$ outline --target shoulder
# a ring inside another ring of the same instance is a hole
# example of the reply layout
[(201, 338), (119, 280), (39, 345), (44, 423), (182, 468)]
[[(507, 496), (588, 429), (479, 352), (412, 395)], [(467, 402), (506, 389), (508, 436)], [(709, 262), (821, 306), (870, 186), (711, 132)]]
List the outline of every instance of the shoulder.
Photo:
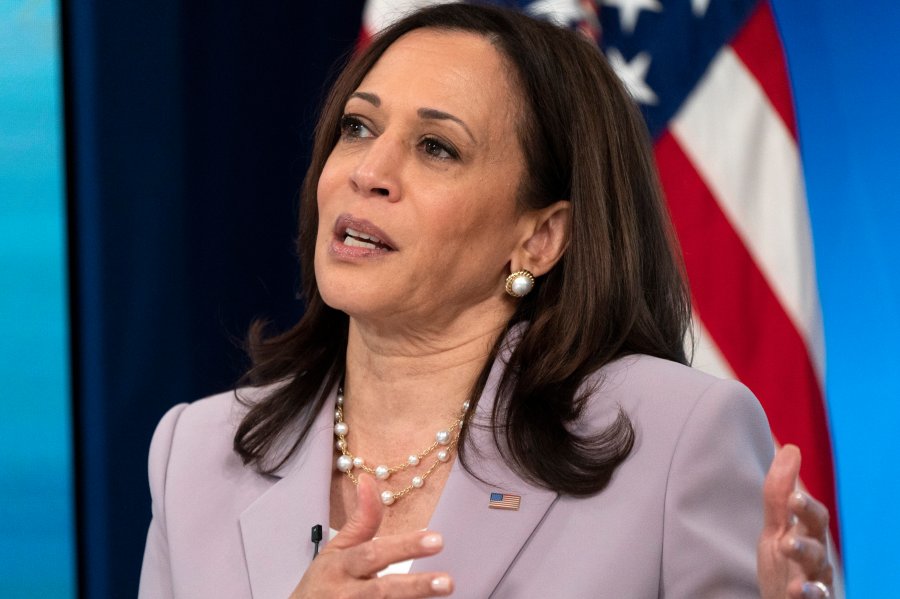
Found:
[(149, 468), (152, 520), (145, 555), (140, 596), (162, 596), (161, 588), (172, 589), (171, 596), (204, 596), (196, 590), (212, 580), (224, 580), (235, 586), (234, 595), (243, 594), (244, 580), (240, 575), (236, 579), (233, 564), (240, 564), (243, 558), (239, 523), (241, 514), (276, 483), (276, 478), (259, 473), (255, 468), (245, 465), (233, 447), (234, 435), (248, 406), (265, 395), (266, 388), (254, 389), (247, 388), (218, 394), (191, 403), (175, 405), (160, 420), (151, 443)]
[(595, 434), (603, 430), (622, 411), (628, 416), (635, 430), (635, 444), (632, 452), (617, 472), (618, 481), (633, 489), (650, 486), (650, 475), (655, 472), (662, 489), (672, 490), (672, 485), (685, 485), (695, 491), (703, 487), (695, 477), (699, 473), (708, 473), (713, 486), (732, 485), (739, 478), (748, 496), (761, 497), (762, 480), (774, 453), (774, 443), (765, 413), (755, 396), (740, 382), (716, 377), (677, 363), (642, 355), (621, 358), (601, 369), (586, 381), (587, 401), (579, 425), (580, 433)]
[(590, 409), (600, 415), (607, 404), (616, 404), (630, 416), (636, 432), (635, 449), (617, 473), (610, 490), (622, 497), (624, 506), (644, 502), (645, 524), (655, 516), (657, 533), (661, 539), (661, 586), (673, 597), (711, 597), (727, 588), (729, 597), (758, 597), (755, 574), (755, 546), (762, 523), (762, 483), (775, 448), (764, 411), (749, 389), (737, 381), (718, 378), (686, 366), (646, 356), (632, 356), (616, 361), (597, 373), (593, 382), (597, 383)]
[(669, 481), (672, 470), (693, 469), (701, 462), (709, 460), (712, 468), (733, 471), (748, 470), (760, 485), (774, 451), (774, 443), (765, 413), (755, 396), (740, 382), (716, 377), (677, 363), (643, 355), (635, 355), (620, 359), (601, 369), (585, 381), (586, 403), (578, 424), (580, 434), (600, 434), (622, 411), (629, 417), (635, 432), (635, 446), (617, 476), (626, 479), (637, 470), (643, 474), (633, 482), (647, 485), (646, 473), (656, 472), (662, 475), (659, 481)]
[(762, 526), (762, 483), (774, 451), (774, 444), (764, 411), (753, 394), (740, 382), (715, 377), (687, 366), (641, 355), (622, 358), (600, 370), (585, 383), (593, 384), (586, 409), (584, 425), (596, 430), (604, 425), (611, 412), (625, 411), (635, 428), (635, 448), (616, 473), (606, 493), (606, 509), (623, 514), (635, 508), (642, 514), (641, 525), (647, 535), (660, 537), (661, 585), (673, 597), (711, 597), (727, 588), (729, 598), (758, 596), (755, 577), (755, 543)]
[(162, 418), (157, 426), (153, 443), (168, 445), (175, 442), (191, 444), (192, 440), (203, 439), (204, 447), (212, 439), (233, 436), (237, 428), (249, 407), (267, 395), (269, 387), (254, 388), (248, 387), (226, 391), (189, 403), (184, 403), (173, 406)]
[(751, 423), (768, 433), (768, 426), (762, 407), (748, 388), (738, 381), (719, 378), (682, 364), (645, 355), (631, 355), (619, 359), (602, 368), (586, 380), (583, 387), (588, 397), (584, 415), (585, 425), (598, 425), (607, 420), (621, 409), (635, 421), (635, 427), (654, 430), (664, 429), (673, 434), (679, 434), (681, 425), (692, 419), (704, 418)]
[(157, 426), (151, 442), (148, 463), (151, 489), (162, 492), (176, 480), (184, 476), (197, 479), (207, 476), (233, 474), (247, 469), (233, 449), (234, 434), (247, 410), (247, 406), (265, 394), (265, 388), (243, 388), (217, 394), (189, 403), (179, 404), (169, 409)]
[(199, 444), (208, 449), (211, 441), (220, 440), (233, 434), (241, 416), (241, 405), (237, 398), (237, 392), (233, 390), (218, 394), (190, 403), (179, 404), (169, 409), (157, 426), (151, 445), (151, 468), (153, 459), (168, 456), (174, 447), (187, 450)]
[(658, 396), (663, 393), (674, 401), (681, 401), (709, 391), (742, 394), (746, 396), (753, 396), (745, 386), (734, 380), (724, 379), (711, 375), (692, 367), (668, 360), (640, 354), (620, 358), (606, 365), (589, 378), (590, 382), (595, 383), (599, 382), (603, 392), (621, 392), (630, 397), (649, 395)]

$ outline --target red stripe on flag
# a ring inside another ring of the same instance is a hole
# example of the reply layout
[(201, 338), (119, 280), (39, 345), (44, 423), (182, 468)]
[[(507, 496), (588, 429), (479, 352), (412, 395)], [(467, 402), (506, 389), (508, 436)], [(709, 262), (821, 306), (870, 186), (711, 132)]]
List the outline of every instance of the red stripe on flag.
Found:
[(839, 546), (832, 456), (821, 388), (802, 337), (787, 315), (762, 273), (709, 190), (673, 136), (667, 131), (656, 143), (655, 151), (672, 218), (683, 249), (687, 272), (697, 310), (713, 339), (736, 374), (758, 397), (765, 410), (776, 438), (799, 446), (803, 454), (801, 478), (812, 494), (827, 506), (832, 515), (831, 526), (835, 544)]
[(731, 43), (732, 48), (754, 77), (758, 80), (772, 105), (794, 137), (797, 138), (796, 123), (792, 96), (784, 54), (774, 17), (768, 1), (763, 0)]
[(371, 42), (373, 36), (367, 29), (364, 24), (360, 29), (355, 45), (354, 52), (358, 54), (368, 46)]

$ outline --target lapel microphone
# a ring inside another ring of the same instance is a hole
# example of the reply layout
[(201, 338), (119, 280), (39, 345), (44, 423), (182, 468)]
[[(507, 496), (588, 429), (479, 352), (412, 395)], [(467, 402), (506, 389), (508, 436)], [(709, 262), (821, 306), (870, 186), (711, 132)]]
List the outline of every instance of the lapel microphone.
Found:
[(317, 524), (312, 526), (311, 533), (311, 541), (314, 545), (314, 550), (313, 559), (317, 556), (319, 548), (319, 544), (322, 539), (323, 535), (323, 528), (321, 524)]

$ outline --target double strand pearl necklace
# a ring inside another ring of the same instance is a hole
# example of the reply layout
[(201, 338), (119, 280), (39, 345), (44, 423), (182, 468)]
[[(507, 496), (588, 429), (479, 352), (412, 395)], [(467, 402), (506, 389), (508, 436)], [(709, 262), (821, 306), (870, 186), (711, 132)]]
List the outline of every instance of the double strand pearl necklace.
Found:
[(424, 473), (412, 477), (410, 484), (398, 491), (384, 490), (380, 496), (383, 504), (390, 506), (398, 499), (423, 486), (425, 481), (438, 466), (449, 461), (452, 451), (457, 445), (459, 437), (469, 405), (468, 401), (464, 402), (459, 417), (448, 428), (438, 431), (435, 435), (435, 441), (425, 449), (409, 455), (406, 461), (395, 466), (378, 465), (373, 468), (366, 463), (365, 459), (351, 452), (347, 440), (349, 426), (343, 421), (343, 388), (339, 387), (336, 400), (334, 433), (337, 438), (336, 447), (340, 454), (335, 462), (338, 471), (345, 472), (354, 485), (358, 485), (358, 478), (352, 470), (357, 469), (368, 473), (380, 480), (386, 480), (393, 474), (418, 466), (421, 461), (437, 450), (434, 461)]

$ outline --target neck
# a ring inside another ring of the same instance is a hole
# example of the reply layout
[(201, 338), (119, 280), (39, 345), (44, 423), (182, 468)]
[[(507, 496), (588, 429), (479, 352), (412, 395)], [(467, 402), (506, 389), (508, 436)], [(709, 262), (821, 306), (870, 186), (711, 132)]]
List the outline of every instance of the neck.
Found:
[[(479, 327), (450, 325), (439, 335), (386, 335), (379, 328), (351, 319), (349, 328), (345, 382), (346, 400), (345, 415), (354, 431), (365, 436), (357, 441), (369, 445), (373, 450), (389, 452), (391, 448), (379, 443), (380, 439), (403, 439), (415, 446), (458, 417), (460, 406), (469, 396), (505, 323), (493, 323)], [(422, 431), (422, 440), (416, 441), (414, 431)]]

